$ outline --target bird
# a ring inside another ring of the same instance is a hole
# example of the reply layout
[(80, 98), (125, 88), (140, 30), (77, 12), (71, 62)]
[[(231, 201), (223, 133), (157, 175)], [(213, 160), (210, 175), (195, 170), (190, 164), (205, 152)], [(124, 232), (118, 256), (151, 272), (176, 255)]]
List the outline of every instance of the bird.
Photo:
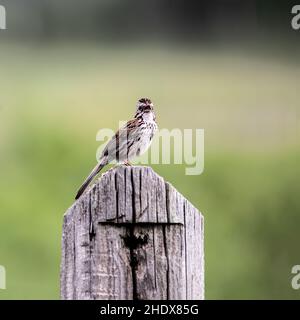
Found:
[(130, 161), (136, 157), (144, 153), (151, 145), (153, 137), (158, 129), (156, 118), (154, 111), (154, 106), (152, 102), (149, 98), (142, 98), (137, 101), (136, 111), (133, 119), (129, 120), (123, 127), (121, 127), (109, 141), (103, 150), (99, 160), (97, 164), (83, 183), (77, 193), (75, 199), (78, 200), (85, 190), (98, 173), (108, 164), (115, 160), (118, 164), (122, 164), (127, 166), (131, 166)]

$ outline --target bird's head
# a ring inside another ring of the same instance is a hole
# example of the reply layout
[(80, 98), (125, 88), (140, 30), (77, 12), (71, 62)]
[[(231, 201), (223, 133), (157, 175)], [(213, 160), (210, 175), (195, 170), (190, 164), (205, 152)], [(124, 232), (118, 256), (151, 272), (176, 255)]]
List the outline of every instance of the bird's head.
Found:
[(138, 100), (136, 114), (135, 116), (136, 118), (142, 116), (152, 113), (154, 116), (154, 108), (153, 104), (150, 99), (146, 98), (142, 98)]

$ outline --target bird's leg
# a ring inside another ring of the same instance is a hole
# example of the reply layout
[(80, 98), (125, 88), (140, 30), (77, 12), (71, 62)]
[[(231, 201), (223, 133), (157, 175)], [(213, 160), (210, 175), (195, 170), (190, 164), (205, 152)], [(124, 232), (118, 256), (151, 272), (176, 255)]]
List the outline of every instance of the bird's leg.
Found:
[(130, 161), (124, 161), (124, 165), (127, 166), (133, 166), (128, 162)]

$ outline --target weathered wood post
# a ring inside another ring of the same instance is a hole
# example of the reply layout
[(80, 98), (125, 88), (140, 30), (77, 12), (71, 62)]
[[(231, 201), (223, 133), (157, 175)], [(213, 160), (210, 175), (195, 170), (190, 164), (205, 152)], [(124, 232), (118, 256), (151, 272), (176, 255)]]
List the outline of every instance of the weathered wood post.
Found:
[(64, 217), (62, 244), (61, 285), (61, 299), (93, 299), (114, 300), (125, 299), (129, 300), (142, 299), (146, 300), (155, 299), (161, 300), (170, 299), (204, 299), (204, 230), (203, 215), (169, 184), (148, 167), (130, 167), (120, 166), (106, 172), (96, 182), (66, 213)]

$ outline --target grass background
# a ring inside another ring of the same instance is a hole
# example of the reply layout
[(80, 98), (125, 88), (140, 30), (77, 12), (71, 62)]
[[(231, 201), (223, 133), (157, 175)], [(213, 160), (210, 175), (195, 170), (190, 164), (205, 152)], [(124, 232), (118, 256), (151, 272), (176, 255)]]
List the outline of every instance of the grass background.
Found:
[(298, 299), (300, 293), (291, 288), (291, 267), (300, 263), (298, 246), (300, 221), (299, 150), (299, 85), (300, 67), (297, 61), (289, 58), (230, 49), (217, 50), (209, 48), (182, 49), (159, 46), (133, 48), (119, 47), (104, 48), (90, 44), (57, 44), (49, 46), (28, 44), (20, 46), (10, 44), (2, 45), (0, 53), (0, 166), (1, 170), (0, 189), (0, 264), (7, 268), (7, 290), (0, 290), (0, 299), (59, 299), (60, 240), (63, 214), (72, 203), (75, 191), (95, 163), (95, 154), (99, 144), (96, 140), (96, 132), (102, 128), (117, 129), (119, 120), (132, 118), (138, 97), (147, 96), (153, 98), (160, 128), (205, 128), (205, 172), (199, 176), (186, 176), (182, 165), (154, 165), (154, 169), (190, 200), (205, 215), (206, 298), (211, 299), (278, 299)]

